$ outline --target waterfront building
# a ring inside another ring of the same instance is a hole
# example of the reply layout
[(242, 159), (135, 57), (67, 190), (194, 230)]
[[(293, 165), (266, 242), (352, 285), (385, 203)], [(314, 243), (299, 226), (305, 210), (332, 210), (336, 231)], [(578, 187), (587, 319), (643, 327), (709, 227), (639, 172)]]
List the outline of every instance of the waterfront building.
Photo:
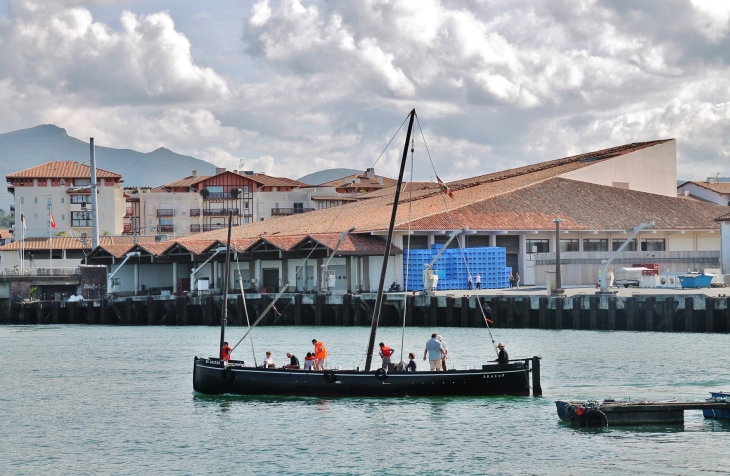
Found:
[(722, 177), (708, 177), (705, 182), (699, 181), (688, 181), (683, 183), (677, 187), (678, 194), (681, 195), (725, 206), (730, 205), (730, 179)]

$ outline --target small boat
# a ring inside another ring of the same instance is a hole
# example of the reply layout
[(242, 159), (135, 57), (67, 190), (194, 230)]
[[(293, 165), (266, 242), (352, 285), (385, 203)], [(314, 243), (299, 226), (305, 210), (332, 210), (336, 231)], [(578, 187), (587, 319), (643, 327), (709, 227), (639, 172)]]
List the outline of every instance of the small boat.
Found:
[[(703, 409), (703, 415), (705, 418), (718, 419), (730, 419), (730, 410), (724, 409)], [(730, 392), (726, 392), (710, 392), (711, 398), (707, 399), (707, 403), (714, 402), (730, 402)]]
[[(246, 366), (244, 361), (224, 360), (220, 357), (206, 358), (195, 357), (193, 371), (193, 389), (204, 394), (214, 394), (359, 397), (364, 396), (389, 397), (418, 396), (475, 396), (498, 395), (530, 396), (531, 388), (533, 396), (542, 395), (540, 384), (540, 358), (536, 356), (528, 359), (510, 360), (505, 363), (489, 363), (477, 369), (451, 370), (438, 372), (422, 371), (410, 372), (389, 370), (385, 368), (371, 369), (375, 341), (383, 298), (385, 277), (389, 260), (396, 215), (415, 115), (415, 109), (409, 113), (410, 121), (407, 132), (389, 227), (384, 250), (384, 256), (376, 301), (373, 311), (370, 336), (366, 354), (365, 368), (349, 370), (297, 370)], [(231, 221), (229, 216), (227, 249), (223, 289), (227, 291), (230, 260)], [(227, 306), (223, 306), (219, 349), (223, 349), (227, 316)], [(285, 285), (277, 297), (261, 314), (241, 340), (245, 339), (286, 288)]]
[(714, 277), (713, 275), (704, 274), (696, 273), (690, 273), (678, 276), (681, 284), (682, 289), (690, 289), (709, 288)]

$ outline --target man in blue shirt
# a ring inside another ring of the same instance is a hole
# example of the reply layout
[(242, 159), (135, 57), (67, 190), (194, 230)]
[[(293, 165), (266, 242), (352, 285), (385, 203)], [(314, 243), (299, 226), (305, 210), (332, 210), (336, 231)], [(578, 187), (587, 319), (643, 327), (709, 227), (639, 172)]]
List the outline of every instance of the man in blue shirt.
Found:
[(442, 368), (442, 360), (445, 355), (441, 342), (437, 338), (438, 334), (433, 332), (431, 340), (427, 341), (423, 360), (425, 361), (427, 357), (430, 363), (430, 371), (440, 371)]

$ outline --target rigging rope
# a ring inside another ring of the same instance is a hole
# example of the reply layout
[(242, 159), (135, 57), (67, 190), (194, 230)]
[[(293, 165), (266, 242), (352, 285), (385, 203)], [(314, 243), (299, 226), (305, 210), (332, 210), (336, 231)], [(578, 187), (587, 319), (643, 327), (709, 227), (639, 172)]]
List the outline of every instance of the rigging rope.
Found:
[(246, 301), (244, 288), (242, 282), (242, 277), (240, 267), (240, 263), (238, 257), (238, 251), (235, 255), (236, 260), (238, 275), (239, 286), (241, 293), (246, 320), (249, 331), (251, 346), (255, 367), (258, 367), (257, 360), (255, 355), (255, 351), (252, 332), (250, 334), (251, 328)]
[(378, 162), (389, 146), (395, 138), (403, 126), (410, 116), (410, 112), (401, 124), (400, 126), (396, 132), (385, 147), (378, 157), (374, 163), (372, 167), (374, 168), (375, 166)]
[[(475, 289), (472, 289), (471, 297), (475, 297), (476, 304), (481, 314), (487, 328), (494, 351), (497, 356), (499, 355), (493, 335), (481, 301)], [(416, 121), (430, 162), (435, 175), (438, 177), (436, 173), (435, 166), (426, 143), (425, 136), (420, 125), (417, 114), (416, 115)], [(444, 193), (440, 193), (446, 210), (446, 215), (453, 229), (464, 228), (454, 223), (446, 198)], [(465, 264), (467, 275), (471, 277), (471, 273), (460, 238), (457, 236), (456, 238), (462, 258)]]

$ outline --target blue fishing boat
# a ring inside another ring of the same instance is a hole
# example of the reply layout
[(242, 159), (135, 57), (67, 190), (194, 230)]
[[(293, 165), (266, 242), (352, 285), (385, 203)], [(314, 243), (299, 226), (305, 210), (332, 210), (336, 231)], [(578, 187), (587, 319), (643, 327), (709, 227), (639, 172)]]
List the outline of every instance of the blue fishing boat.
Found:
[(689, 273), (687, 274), (678, 276), (682, 288), (685, 289), (709, 288), (714, 275), (701, 274), (697, 273)]
[[(720, 419), (730, 419), (730, 410), (720, 409), (703, 409), (703, 415), (705, 418)], [(711, 392), (711, 398), (706, 401), (710, 402), (715, 402), (730, 401), (730, 392)]]

